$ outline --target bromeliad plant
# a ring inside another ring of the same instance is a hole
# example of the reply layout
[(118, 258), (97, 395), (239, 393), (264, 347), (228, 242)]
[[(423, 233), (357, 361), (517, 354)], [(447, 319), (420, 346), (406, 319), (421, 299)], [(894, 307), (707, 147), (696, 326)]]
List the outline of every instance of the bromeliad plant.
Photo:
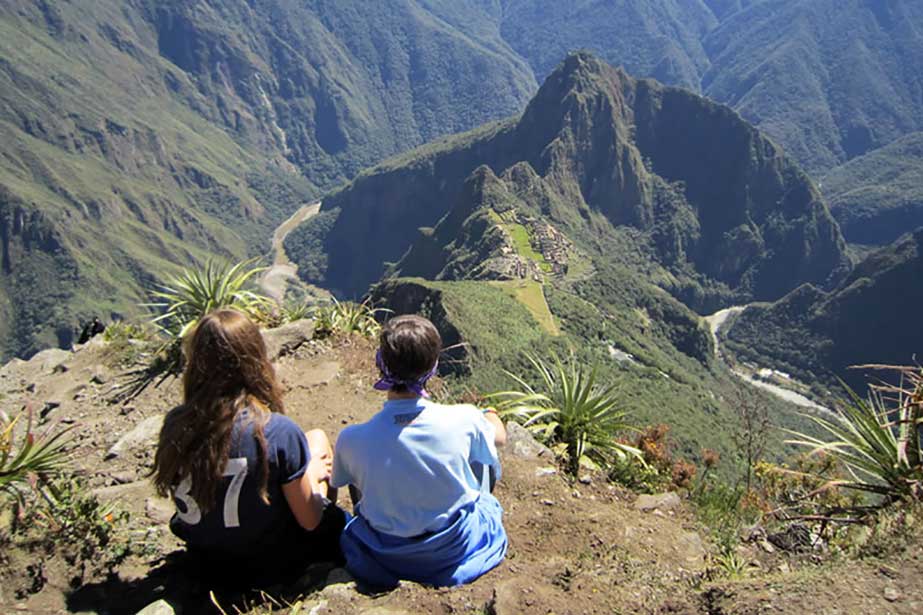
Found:
[(262, 267), (251, 267), (256, 262), (252, 259), (234, 264), (209, 261), (201, 268), (187, 268), (178, 276), (152, 293), (153, 298), (157, 301), (146, 306), (163, 310), (162, 314), (150, 321), (172, 338), (181, 339), (196, 325), (201, 318), (214, 309), (225, 307), (235, 308), (258, 320), (271, 309), (272, 299), (246, 288), (253, 277), (266, 269)]
[[(30, 486), (46, 483), (49, 478), (63, 469), (69, 457), (66, 451), (68, 428), (55, 431), (50, 428), (42, 433), (36, 433), (33, 424), (31, 408), (27, 408), (11, 420), (5, 413), (0, 412), (0, 495), (5, 495), (21, 503), (25, 493)], [(25, 424), (20, 423), (25, 417)]]
[(904, 498), (923, 500), (923, 448), (921, 444), (921, 430), (923, 426), (923, 371), (919, 368), (880, 366), (861, 366), (867, 368), (889, 370), (901, 376), (899, 385), (872, 385), (868, 399), (863, 399), (847, 387), (849, 398), (837, 416), (830, 418), (812, 415), (806, 415), (825, 431), (830, 440), (790, 431), (796, 438), (791, 443), (812, 448), (812, 453), (826, 452), (841, 463), (849, 475), (848, 479), (833, 481), (836, 485), (882, 496), (884, 504)]
[(321, 336), (356, 333), (368, 338), (374, 338), (379, 334), (381, 327), (376, 317), (377, 314), (388, 312), (388, 310), (371, 308), (368, 299), (360, 303), (338, 301), (334, 298), (331, 304), (316, 308), (313, 313), (316, 333)]
[(519, 385), (520, 389), (494, 393), (487, 398), (495, 401), (497, 411), (502, 417), (515, 419), (546, 443), (563, 449), (568, 472), (576, 476), (584, 460), (606, 467), (614, 461), (633, 457), (641, 459), (640, 450), (617, 440), (620, 433), (633, 428), (627, 420), (627, 414), (619, 405), (616, 385), (603, 386), (598, 383), (598, 373), (596, 369), (589, 370), (577, 364), (573, 357), (565, 364), (557, 356), (551, 365), (531, 356), (526, 357), (539, 374), (539, 385), (534, 387), (517, 375), (505, 372)]

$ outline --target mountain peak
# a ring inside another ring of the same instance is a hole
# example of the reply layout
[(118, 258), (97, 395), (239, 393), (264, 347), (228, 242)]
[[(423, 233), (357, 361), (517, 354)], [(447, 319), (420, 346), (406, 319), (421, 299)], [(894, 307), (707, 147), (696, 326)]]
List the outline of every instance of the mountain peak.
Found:
[[(468, 217), (487, 201), (509, 204), (534, 216), (550, 216), (549, 222), (598, 246), (628, 238), (639, 245), (618, 248), (650, 255), (660, 265), (670, 269), (668, 290), (693, 309), (707, 311), (733, 302), (776, 299), (805, 281), (830, 289), (849, 268), (842, 236), (811, 180), (772, 143), (730, 109), (683, 90), (632, 77), (585, 52), (572, 54), (550, 75), (518, 121), (462, 137), (442, 145), (439, 151), (425, 150), (400, 167), (383, 167), (380, 172), (360, 179), (325, 201), (324, 209), (342, 212), (324, 243), (333, 256), (323, 278), (309, 280), (358, 294), (382, 275), (381, 261), (397, 262), (417, 240), (416, 227), (436, 228), (427, 249), (417, 253), (433, 255), (437, 243), (447, 264), (463, 254), (485, 254), (465, 240)], [(369, 226), (376, 239), (366, 235), (356, 220), (382, 219), (381, 212), (393, 210), (407, 215), (384, 228)], [(401, 266), (417, 271), (406, 257)], [(466, 181), (483, 164), (484, 168), (471, 182)], [(509, 174), (514, 167), (533, 172)], [(490, 217), (478, 219), (478, 225), (486, 225)]]

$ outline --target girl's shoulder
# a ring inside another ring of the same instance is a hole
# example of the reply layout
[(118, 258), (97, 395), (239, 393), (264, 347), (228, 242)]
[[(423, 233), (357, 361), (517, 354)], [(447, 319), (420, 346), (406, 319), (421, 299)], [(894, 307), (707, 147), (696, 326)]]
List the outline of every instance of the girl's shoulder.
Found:
[(272, 412), (267, 420), (265, 427), (265, 431), (268, 436), (269, 432), (282, 434), (293, 433), (304, 435), (304, 430), (292, 419), (286, 415), (274, 412)]

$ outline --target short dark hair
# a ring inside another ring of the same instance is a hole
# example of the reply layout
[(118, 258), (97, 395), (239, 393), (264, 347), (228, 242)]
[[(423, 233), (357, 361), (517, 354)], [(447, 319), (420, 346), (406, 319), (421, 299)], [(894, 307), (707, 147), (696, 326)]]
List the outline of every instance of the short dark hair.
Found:
[[(393, 318), (384, 325), (379, 337), (381, 358), (391, 375), (398, 380), (411, 381), (416, 380), (431, 370), (437, 361), (442, 349), (442, 342), (438, 331), (431, 321), (423, 317), (415, 315), (404, 315)], [(398, 393), (407, 389), (403, 385), (392, 388)]]

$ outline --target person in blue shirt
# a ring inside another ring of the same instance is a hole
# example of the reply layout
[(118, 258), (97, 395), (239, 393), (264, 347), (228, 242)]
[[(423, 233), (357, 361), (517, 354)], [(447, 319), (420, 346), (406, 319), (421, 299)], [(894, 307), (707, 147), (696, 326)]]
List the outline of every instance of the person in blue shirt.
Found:
[(168, 413), (160, 433), (152, 479), (159, 494), (173, 497), (176, 507), (169, 528), (186, 543), (188, 551), (199, 559), (202, 567), (229, 582), (273, 580), (279, 574), (297, 573), (309, 562), (324, 560), (342, 562), (338, 538), (346, 522), (345, 512), (335, 506), (336, 490), (328, 488), (333, 456), (329, 441), (320, 429), (305, 433), (284, 412), (281, 392), (259, 328), (241, 312), (222, 308), (205, 316), (186, 339), (186, 365), (183, 376), (183, 404)]
[(489, 474), (499, 478), (501, 469), (496, 446), (505, 443), (506, 430), (494, 411), (482, 411), (472, 405), (442, 405), (430, 401), (424, 387), (427, 380), (435, 374), (442, 341), (435, 327), (425, 318), (413, 315), (396, 317), (383, 326), (377, 358), (381, 378), (374, 387), (389, 395), (381, 411), (367, 422), (345, 428), (338, 437), (330, 484), (335, 488), (349, 486), (354, 495), (355, 513), (343, 532), (340, 543), (350, 572), (360, 581), (372, 587), (392, 587), (403, 579), (436, 586), (453, 586), (470, 582), (498, 565), (507, 553), (507, 537), (502, 524), (502, 508), (490, 491)]

